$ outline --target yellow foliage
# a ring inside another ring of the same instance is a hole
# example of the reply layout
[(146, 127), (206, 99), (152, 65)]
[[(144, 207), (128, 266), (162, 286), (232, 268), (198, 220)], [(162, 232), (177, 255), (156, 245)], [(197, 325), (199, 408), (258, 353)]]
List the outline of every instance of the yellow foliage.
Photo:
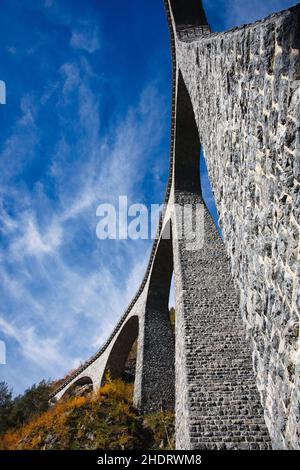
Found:
[(161, 441), (165, 442), (165, 448), (170, 448), (170, 439), (166, 431), (168, 427), (171, 436), (173, 432), (173, 413), (159, 413), (151, 415), (140, 416), (132, 405), (133, 385), (124, 383), (120, 380), (114, 380), (108, 375), (104, 385), (90, 397), (76, 397), (61, 401), (56, 404), (50, 409), (21, 428), (9, 432), (0, 438), (0, 449), (6, 450), (25, 449), (105, 449), (113, 450), (118, 449), (141, 449), (161, 447)]
[(106, 396), (112, 398), (112, 397), (116, 398), (130, 402), (132, 401), (133, 391), (133, 384), (125, 383), (120, 379), (112, 380), (110, 373), (108, 372), (106, 376), (106, 380), (103, 386), (96, 392), (95, 396), (96, 400)]
[(64, 429), (64, 425), (69, 412), (76, 408), (80, 407), (87, 401), (85, 397), (76, 397), (66, 401), (59, 402), (49, 410), (19, 429), (9, 432), (0, 438), (0, 449), (10, 449), (19, 448), (18, 443), (30, 435), (31, 437), (26, 448), (34, 449), (39, 447), (43, 435), (46, 430), (50, 430), (54, 426), (57, 433), (63, 437)]

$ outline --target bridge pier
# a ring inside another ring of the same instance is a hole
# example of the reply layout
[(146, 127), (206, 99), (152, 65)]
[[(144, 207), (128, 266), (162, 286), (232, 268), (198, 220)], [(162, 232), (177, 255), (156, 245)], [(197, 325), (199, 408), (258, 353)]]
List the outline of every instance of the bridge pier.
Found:
[(141, 408), (145, 410), (156, 410), (162, 407), (165, 409), (174, 409), (175, 392), (175, 339), (170, 320), (168, 303), (173, 269), (173, 252), (171, 239), (165, 239), (162, 237), (159, 244), (150, 278), (144, 318), (143, 353), (142, 378)]
[[(239, 300), (233, 283), (223, 242), (206, 208), (204, 208), (204, 245), (201, 250), (193, 251), (186, 249), (187, 240), (183, 238), (174, 244), (175, 256), (175, 290), (180, 293), (176, 300), (176, 449), (269, 449), (271, 446), (253, 370), (250, 342), (246, 337), (246, 331), (241, 318), (239, 308)], [(200, 194), (179, 192), (176, 196), (177, 205), (194, 204), (202, 204)]]
[[(253, 371), (250, 344), (245, 338), (246, 332), (239, 310), (239, 300), (233, 282), (224, 243), (202, 199), (199, 172), (200, 144), (198, 130), (190, 97), (179, 70), (178, 75), (174, 159), (174, 172), (175, 176), (173, 194), (175, 204), (173, 221), (174, 231), (174, 268), (176, 307), (176, 449), (270, 449), (270, 440), (264, 420), (264, 415)], [(184, 223), (183, 212), (188, 206), (194, 214), (202, 208), (203, 216), (203, 225), (195, 228)]]

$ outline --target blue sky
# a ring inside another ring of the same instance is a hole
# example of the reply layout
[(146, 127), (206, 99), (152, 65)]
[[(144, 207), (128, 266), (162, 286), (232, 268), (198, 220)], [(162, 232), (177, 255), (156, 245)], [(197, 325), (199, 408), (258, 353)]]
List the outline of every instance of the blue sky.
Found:
[[(61, 376), (94, 353), (106, 338), (134, 293), (143, 276), (152, 241), (99, 241), (96, 237), (96, 207), (103, 202), (117, 203), (119, 195), (128, 195), (129, 202), (162, 203), (168, 171), (170, 96), (171, 69), (168, 32), (161, 0), (131, 1), (109, 0), (1, 0), (0, 31), (0, 78), (7, 84), (7, 104), (0, 107), (0, 338), (7, 348), (7, 365), (0, 365), (0, 378), (6, 380), (18, 394), (33, 383), (45, 378)], [(204, 0), (204, 5), (213, 30), (218, 31), (258, 19), (296, 3), (291, 1)]]

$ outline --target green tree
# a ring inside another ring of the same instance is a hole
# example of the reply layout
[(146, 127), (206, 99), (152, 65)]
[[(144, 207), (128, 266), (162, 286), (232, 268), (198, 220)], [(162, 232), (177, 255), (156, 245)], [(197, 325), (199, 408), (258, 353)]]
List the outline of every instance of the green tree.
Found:
[(49, 406), (49, 395), (52, 390), (51, 383), (48, 381), (43, 380), (39, 384), (35, 384), (30, 388), (25, 391), (23, 395), (19, 395), (14, 399), (13, 404), (11, 415), (12, 420), (15, 426), (21, 426), (23, 425), (35, 416), (40, 414), (43, 412), (48, 410)]
[(9, 388), (7, 383), (1, 380), (0, 385), (0, 435), (5, 433), (11, 426), (12, 425), (11, 416), (11, 412), (13, 407), (12, 392)]

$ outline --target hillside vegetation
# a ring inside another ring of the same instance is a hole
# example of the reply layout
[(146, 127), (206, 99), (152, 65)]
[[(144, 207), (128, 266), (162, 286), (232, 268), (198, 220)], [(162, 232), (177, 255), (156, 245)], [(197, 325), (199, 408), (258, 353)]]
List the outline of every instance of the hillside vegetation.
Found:
[(0, 449), (4, 450), (39, 449), (47, 450), (54, 449), (105, 449), (109, 450), (138, 449), (170, 449), (174, 447), (173, 439), (174, 431), (174, 415), (170, 412), (161, 412), (144, 415), (140, 415), (132, 404), (133, 385), (117, 380), (111, 381), (108, 377), (107, 383), (95, 393), (88, 396), (80, 396), (70, 397), (57, 403), (46, 411), (40, 413), (36, 411), (31, 419), (27, 420), (22, 426), (17, 422), (17, 427), (0, 436)]

